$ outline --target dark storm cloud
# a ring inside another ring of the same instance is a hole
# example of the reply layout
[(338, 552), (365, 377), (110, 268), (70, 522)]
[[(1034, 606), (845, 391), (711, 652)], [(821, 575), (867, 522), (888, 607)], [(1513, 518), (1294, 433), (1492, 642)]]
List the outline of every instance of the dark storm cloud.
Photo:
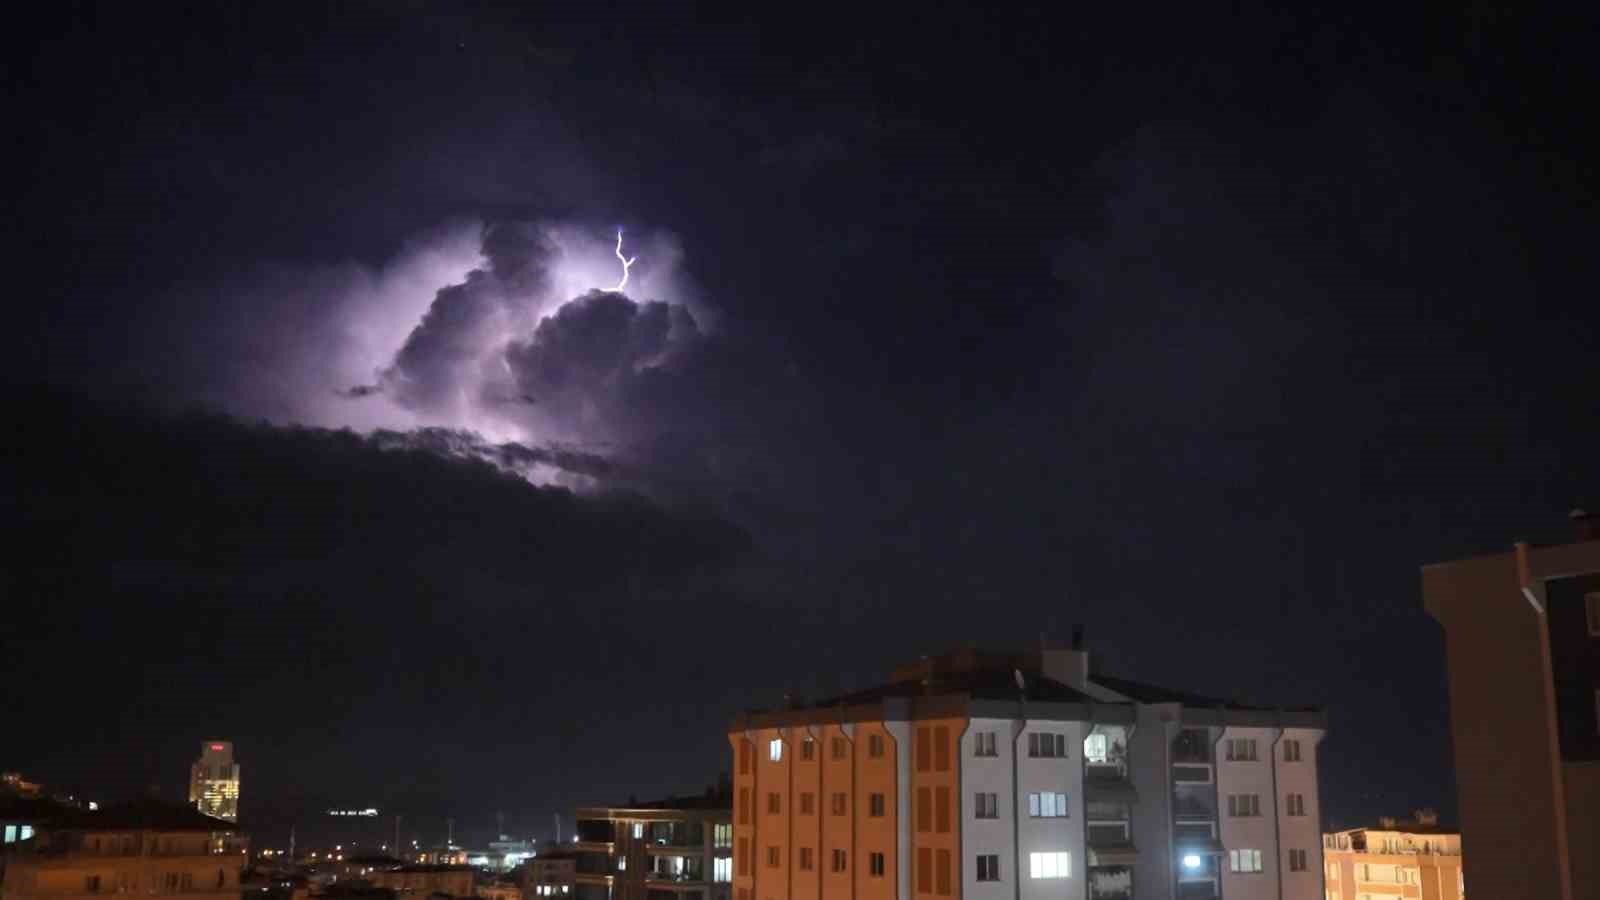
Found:
[(484, 228), (481, 247), (486, 264), (469, 272), (463, 282), (441, 288), (419, 324), (413, 330), (382, 377), (382, 383), (403, 407), (435, 413), (448, 412), (470, 390), (475, 390), (482, 377), (481, 367), (494, 363), (492, 357), (508, 333), (520, 327), (525, 328), (550, 289), (550, 269), (561, 252), (544, 229), (528, 223), (496, 223)]
[[(579, 425), (605, 417), (617, 420), (610, 430), (623, 429), (645, 411), (626, 408), (635, 383), (697, 347), (701, 332), (686, 308), (661, 302), (638, 303), (619, 293), (594, 291), (568, 303), (540, 322), (530, 338), (511, 342), (504, 356), (520, 390), (539, 405), (541, 412)], [(685, 390), (697, 390), (695, 385), (686, 385)]]

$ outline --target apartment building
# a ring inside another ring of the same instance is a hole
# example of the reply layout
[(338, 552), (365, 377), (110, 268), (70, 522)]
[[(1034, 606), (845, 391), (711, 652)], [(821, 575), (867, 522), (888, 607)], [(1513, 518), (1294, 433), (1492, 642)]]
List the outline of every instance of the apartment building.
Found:
[(246, 858), (247, 845), (232, 823), (199, 814), (191, 808), (148, 801), (96, 811), (65, 809), (35, 822), (32, 836), (6, 847), (0, 900), (82, 900), (104, 894), (183, 895), (184, 900), (240, 900), (239, 874)]
[(576, 881), (576, 863), (580, 854), (577, 850), (559, 849), (547, 849), (540, 852), (526, 863), (523, 870), (523, 897), (528, 900), (539, 897), (571, 899)]
[(1000, 654), (964, 650), (899, 668), (887, 684), (810, 706), (742, 715), (728, 733), (734, 757), (735, 900), (910, 900), (923, 897), (980, 900), (1163, 900), (1218, 897), (1317, 900), (1323, 896), (1316, 753), (1326, 724), (1320, 711), (1254, 708), (1090, 673), (1088, 654), (1075, 639), (1074, 649)]
[(1600, 529), (1593, 518), (1575, 511), (1576, 542), (1551, 546), (1516, 545), (1508, 552), (1432, 565), (1422, 568), (1423, 606), (1444, 628), (1462, 840), (1470, 853), (1463, 858), (1465, 879), (1475, 896), (1506, 900), (1600, 900)]
[(473, 897), (478, 894), (479, 872), (471, 866), (442, 864), (413, 864), (386, 869), (375, 869), (364, 875), (362, 880), (374, 887), (386, 889), (394, 892), (398, 900), (444, 896), (459, 898)]
[(1437, 815), (1428, 810), (1417, 810), (1412, 820), (1383, 819), (1375, 826), (1347, 830), (1324, 835), (1324, 857), (1327, 900), (1383, 900), (1394, 897), (1422, 900), (1461, 900), (1465, 896), (1460, 833), (1439, 826)]
[(727, 792), (709, 789), (705, 795), (669, 798), (662, 801), (615, 807), (580, 808), (576, 810), (577, 840), (572, 849), (577, 852), (572, 872), (575, 900), (730, 900), (733, 833)]

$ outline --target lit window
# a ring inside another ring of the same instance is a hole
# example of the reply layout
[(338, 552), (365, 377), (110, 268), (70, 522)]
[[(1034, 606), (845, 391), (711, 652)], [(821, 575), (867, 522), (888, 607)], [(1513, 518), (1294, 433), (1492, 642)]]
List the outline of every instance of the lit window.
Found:
[(1045, 818), (1064, 817), (1069, 815), (1067, 807), (1067, 795), (1063, 793), (1051, 792), (1029, 793), (1029, 813), (1031, 817)]
[(1229, 851), (1230, 865), (1231, 871), (1235, 873), (1258, 873), (1262, 872), (1261, 851), (1256, 849), (1237, 849)]
[(1071, 877), (1070, 852), (1035, 852), (1030, 854), (1030, 877), (1034, 879), (1058, 879)]
[(617, 859), (617, 865), (616, 867), (618, 871), (625, 871), (627, 867), (627, 860), (626, 856), (619, 856)]
[(998, 854), (981, 854), (977, 856), (976, 880), (982, 882), (994, 882), (1000, 880), (999, 858)]
[(632, 835), (634, 839), (640, 839), (644, 837), (645, 827), (643, 823), (634, 823), (632, 827)]
[(1085, 740), (1084, 751), (1087, 760), (1096, 763), (1103, 763), (1107, 761), (1109, 749), (1108, 736), (1102, 733), (1090, 734)]
[(781, 739), (774, 739), (769, 742), (769, 759), (774, 762), (781, 761), (782, 757), (783, 743)]
[(718, 857), (713, 860), (713, 879), (717, 882), (731, 882), (732, 878), (732, 859), (728, 857)]

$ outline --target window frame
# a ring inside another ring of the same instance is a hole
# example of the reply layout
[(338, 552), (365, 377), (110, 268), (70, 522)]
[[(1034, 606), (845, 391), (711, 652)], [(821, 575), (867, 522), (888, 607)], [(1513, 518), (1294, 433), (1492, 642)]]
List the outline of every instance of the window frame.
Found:
[(1029, 877), (1033, 880), (1056, 880), (1072, 878), (1071, 851), (1035, 851), (1029, 853)]

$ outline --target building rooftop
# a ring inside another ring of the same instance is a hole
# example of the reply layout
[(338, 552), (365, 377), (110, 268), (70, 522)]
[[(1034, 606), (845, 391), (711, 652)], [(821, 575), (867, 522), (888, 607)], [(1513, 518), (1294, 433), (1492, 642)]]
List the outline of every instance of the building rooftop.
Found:
[(818, 707), (847, 706), (874, 702), (890, 698), (903, 698), (955, 694), (963, 694), (977, 699), (1014, 700), (1024, 697), (1029, 700), (1061, 702), (1085, 702), (1093, 698), (1067, 685), (1034, 672), (1025, 673), (1021, 689), (1013, 669), (967, 669), (944, 672), (936, 671), (928, 678), (897, 681), (821, 701), (814, 705)]

